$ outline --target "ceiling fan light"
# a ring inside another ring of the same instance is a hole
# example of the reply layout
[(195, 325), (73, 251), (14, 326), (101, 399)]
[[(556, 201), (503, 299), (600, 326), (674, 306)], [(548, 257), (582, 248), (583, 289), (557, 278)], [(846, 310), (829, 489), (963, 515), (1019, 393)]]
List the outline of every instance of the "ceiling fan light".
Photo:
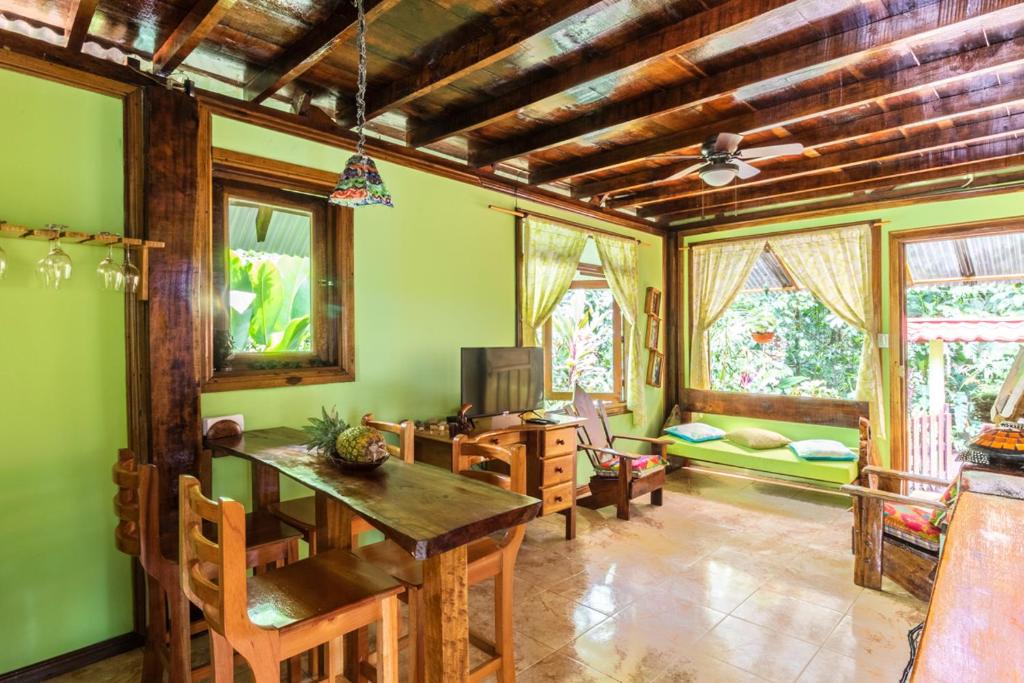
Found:
[(708, 185), (714, 187), (721, 187), (730, 183), (737, 176), (739, 168), (736, 164), (729, 162), (712, 163), (700, 172), (700, 178)]

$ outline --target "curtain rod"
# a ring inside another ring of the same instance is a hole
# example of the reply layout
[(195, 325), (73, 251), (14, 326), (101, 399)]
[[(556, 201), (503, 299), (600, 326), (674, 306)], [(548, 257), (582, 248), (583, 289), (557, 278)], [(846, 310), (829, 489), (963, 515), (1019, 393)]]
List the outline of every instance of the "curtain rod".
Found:
[(628, 241), (633, 241), (642, 246), (646, 246), (646, 243), (639, 239), (626, 236), (616, 233), (548, 215), (536, 212), (521, 210), (515, 210), (489, 204), (488, 208), (492, 210), (521, 218), (532, 216), (571, 227), (588, 233), (599, 234)]

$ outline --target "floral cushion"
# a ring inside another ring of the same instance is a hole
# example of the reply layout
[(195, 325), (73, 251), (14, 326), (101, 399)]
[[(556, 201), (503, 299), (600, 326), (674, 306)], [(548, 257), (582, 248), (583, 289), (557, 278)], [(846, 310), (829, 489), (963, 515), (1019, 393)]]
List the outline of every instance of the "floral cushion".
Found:
[(884, 503), (884, 519), (885, 533), (922, 548), (934, 551), (938, 551), (941, 530), (930, 522), (931, 514), (930, 509), (904, 504)]
[[(640, 476), (652, 470), (664, 466), (660, 457), (656, 455), (650, 455), (632, 459), (632, 475), (636, 477)], [(617, 456), (611, 456), (610, 458), (595, 465), (595, 475), (602, 477), (617, 478), (619, 470), (619, 462), (620, 458)]]
[(939, 502), (945, 505), (946, 509), (935, 509), (932, 514), (929, 521), (934, 526), (944, 530), (948, 526), (949, 518), (956, 503), (959, 493), (959, 478), (956, 478), (945, 490), (939, 500)]

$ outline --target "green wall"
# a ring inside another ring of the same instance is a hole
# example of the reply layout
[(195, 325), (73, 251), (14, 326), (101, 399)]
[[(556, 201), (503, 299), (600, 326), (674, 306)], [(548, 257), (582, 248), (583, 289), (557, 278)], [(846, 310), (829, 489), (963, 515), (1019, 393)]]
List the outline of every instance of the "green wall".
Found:
[[(1024, 193), (1016, 192), (985, 197), (951, 200), (914, 205), (853, 212), (842, 215), (776, 223), (764, 226), (755, 226), (685, 238), (684, 243), (690, 245), (729, 237), (750, 236), (797, 229), (807, 229), (875, 219), (886, 221), (882, 226), (882, 286), (883, 290), (881, 332), (890, 333), (889, 316), (889, 236), (894, 232), (927, 227), (1024, 216)], [(882, 355), (887, 421), (890, 405), (889, 349), (882, 349)], [(883, 458), (888, 464), (890, 430), (886, 429), (888, 438), (877, 440)], [(684, 340), (685, 348), (684, 358), (688, 358), (689, 340)], [(687, 260), (682, 258), (684, 272), (683, 283), (687, 282), (685, 275)], [(685, 329), (687, 309), (681, 329)], [(684, 363), (684, 371), (688, 374), (688, 363)]]
[[(421, 419), (452, 414), (459, 403), (459, 349), (464, 346), (514, 345), (515, 337), (514, 217), (487, 209), (490, 204), (513, 208), (512, 197), (381, 161), (380, 170), (395, 200), (395, 209), (375, 207), (356, 211), (355, 246), (356, 382), (204, 394), (202, 406), (204, 416), (244, 413), (247, 428), (302, 425), (323, 406), (337, 406), (340, 416), (355, 422), (366, 411), (385, 419)], [(214, 146), (331, 171), (339, 170), (350, 153), (220, 117), (213, 119)], [(248, 472), (243, 463), (226, 459), (215, 463), (215, 487), (218, 493), (248, 499)], [(641, 248), (641, 285), (662, 288), (663, 255), (661, 238), (638, 234), (647, 246)], [(659, 426), (663, 412), (662, 391), (647, 387), (648, 425), (634, 428), (630, 414), (613, 418), (615, 431), (649, 434)], [(521, 202), (522, 206), (621, 232), (629, 231)], [(580, 481), (589, 479), (590, 464), (581, 458)], [(286, 485), (285, 495), (299, 495), (301, 488)]]
[[(123, 300), (119, 294), (104, 291), (95, 270), (105, 251), (94, 247), (64, 247), (75, 263), (72, 279), (62, 291), (44, 290), (34, 275), (35, 262), (47, 252), (46, 242), (0, 240), (9, 262), (6, 279), (0, 280), (0, 519), (0, 545), (5, 550), (0, 575), (0, 673), (128, 632), (132, 629), (129, 559), (114, 549), (110, 468), (126, 438)], [(3, 152), (0, 156), (0, 219), (37, 228), (51, 222), (68, 224), (73, 229), (120, 232), (123, 222), (122, 118), (119, 100), (0, 70), (0, 130), (5, 130)]]

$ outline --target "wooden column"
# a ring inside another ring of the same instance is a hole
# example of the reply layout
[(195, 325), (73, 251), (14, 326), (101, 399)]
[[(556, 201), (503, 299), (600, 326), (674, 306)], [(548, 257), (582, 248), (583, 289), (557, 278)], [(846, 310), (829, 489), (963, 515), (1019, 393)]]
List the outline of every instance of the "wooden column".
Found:
[(423, 595), (425, 640), (427, 645), (425, 678), (427, 683), (459, 683), (468, 680), (468, 600), (467, 549), (465, 545), (429, 558), (423, 562)]
[(192, 97), (152, 85), (126, 98), (126, 219), (129, 235), (165, 241), (167, 247), (150, 256), (150, 301), (128, 303), (126, 330), (130, 443), (143, 460), (157, 465), (160, 479), (160, 513), (175, 510), (179, 474), (195, 472), (201, 444), (198, 338), (200, 264), (209, 224), (210, 206), (210, 122), (208, 113)]
[(663, 241), (664, 257), (664, 286), (665, 346), (665, 365), (663, 372), (665, 391), (664, 407), (665, 417), (675, 404), (679, 402), (679, 389), (682, 385), (681, 345), (682, 299), (683, 294), (680, 273), (679, 244), (681, 240), (678, 233), (670, 232)]

